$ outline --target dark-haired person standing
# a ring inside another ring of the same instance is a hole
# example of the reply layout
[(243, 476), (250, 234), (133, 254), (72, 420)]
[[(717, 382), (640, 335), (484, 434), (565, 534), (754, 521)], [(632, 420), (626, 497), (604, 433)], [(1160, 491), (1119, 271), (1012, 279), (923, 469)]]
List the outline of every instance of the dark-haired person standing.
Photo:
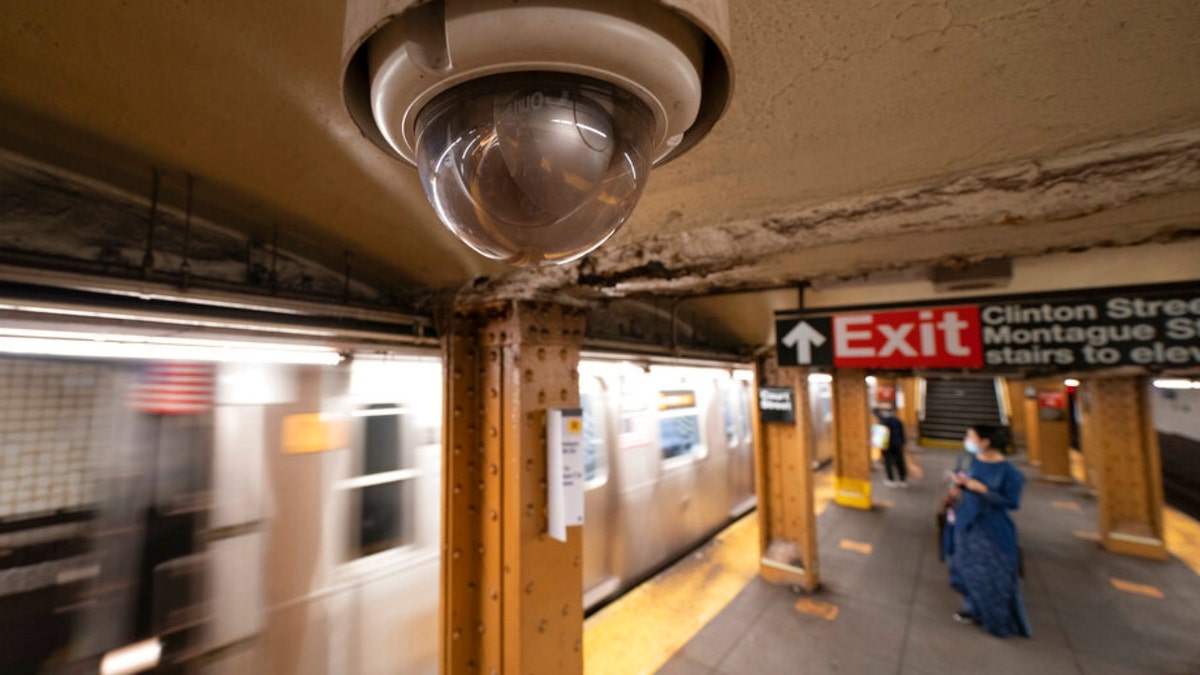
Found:
[(1025, 479), (1022, 473), (1007, 461), (1008, 437), (1004, 428), (979, 423), (967, 430), (963, 445), (975, 457), (968, 470), (957, 474), (952, 494), (959, 501), (955, 511), (952, 552), (950, 559), (952, 585), (964, 596), (963, 610), (955, 614), (955, 620), (980, 624), (990, 633), (999, 637), (1014, 635), (1031, 636), (1019, 580), (1019, 556), (1016, 528), (1008, 512), (1018, 508)]
[(894, 416), (894, 412), (888, 408), (875, 408), (873, 412), (879, 423), (888, 429), (888, 443), (881, 450), (886, 472), (885, 484), (891, 487), (897, 486), (908, 487), (906, 462), (905, 457), (906, 438), (903, 423)]

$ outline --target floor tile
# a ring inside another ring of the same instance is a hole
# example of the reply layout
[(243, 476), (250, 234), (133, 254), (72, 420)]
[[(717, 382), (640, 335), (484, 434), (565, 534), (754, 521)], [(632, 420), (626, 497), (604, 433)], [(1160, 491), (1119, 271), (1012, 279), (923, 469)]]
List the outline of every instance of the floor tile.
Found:
[(698, 663), (684, 656), (677, 655), (665, 664), (662, 668), (657, 671), (658, 675), (707, 675), (714, 670), (709, 666)]
[[(1022, 509), (1015, 514), (1026, 561), (1022, 588), (1034, 637), (997, 639), (978, 627), (956, 623), (950, 615), (961, 606), (961, 597), (949, 587), (947, 567), (938, 559), (934, 514), (940, 497), (941, 485), (925, 480), (906, 490), (877, 490), (877, 496), (892, 505), (867, 512), (830, 506), (818, 520), (822, 589), (812, 600), (837, 605), (837, 617), (831, 621), (795, 610), (797, 596), (787, 589), (754, 582), (667, 665), (683, 673), (711, 671), (728, 675), (786, 673), (886, 673), (890, 675), (1129, 675), (1133, 673), (1200, 674), (1200, 577), (1176, 560), (1163, 563), (1114, 555), (1072, 533), (1095, 527), (1095, 500), (1074, 488), (1029, 481)], [(1113, 576), (1162, 589), (1163, 599), (1121, 592), (1109, 581)], [(928, 475), (936, 475), (948, 456), (930, 451), (920, 459)], [(870, 555), (839, 545), (843, 538), (870, 545)], [(1079, 504), (1079, 512), (1051, 508), (1050, 501), (1069, 500)]]

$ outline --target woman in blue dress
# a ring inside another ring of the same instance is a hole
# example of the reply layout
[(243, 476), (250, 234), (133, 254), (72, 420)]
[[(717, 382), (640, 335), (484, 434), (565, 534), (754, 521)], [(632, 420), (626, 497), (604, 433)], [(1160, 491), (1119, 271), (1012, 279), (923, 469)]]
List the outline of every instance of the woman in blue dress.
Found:
[(990, 633), (999, 637), (1015, 635), (1030, 637), (1031, 633), (1020, 588), (1019, 571), (1020, 564), (1016, 528), (1008, 512), (1018, 508), (1025, 478), (1006, 458), (1008, 443), (1006, 430), (996, 426), (980, 424), (968, 429), (964, 441), (965, 448), (974, 456), (968, 471), (956, 473), (952, 495), (955, 499), (952, 552), (949, 557), (952, 586), (964, 596), (963, 609), (954, 615), (956, 620), (979, 624)]

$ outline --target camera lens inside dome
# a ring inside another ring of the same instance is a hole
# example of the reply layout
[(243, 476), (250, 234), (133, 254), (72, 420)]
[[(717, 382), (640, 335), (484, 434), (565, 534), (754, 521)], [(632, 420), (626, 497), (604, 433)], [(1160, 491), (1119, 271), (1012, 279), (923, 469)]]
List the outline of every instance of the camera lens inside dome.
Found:
[(611, 237), (632, 211), (646, 183), (651, 161), (652, 113), (639, 99), (612, 85), (591, 78), (555, 73), (525, 73), (494, 76), (466, 83), (441, 94), (423, 109), (416, 122), (418, 167), (427, 194), (442, 221), (462, 240), (484, 256), (521, 266), (562, 263), (579, 258)]

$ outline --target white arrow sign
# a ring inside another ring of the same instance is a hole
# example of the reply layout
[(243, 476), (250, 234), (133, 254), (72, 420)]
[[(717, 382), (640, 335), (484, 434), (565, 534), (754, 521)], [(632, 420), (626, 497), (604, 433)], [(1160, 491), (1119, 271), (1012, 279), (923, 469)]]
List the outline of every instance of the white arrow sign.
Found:
[(827, 338), (803, 320), (796, 325), (782, 338), (782, 343), (788, 347), (795, 347), (797, 356), (797, 363), (801, 365), (809, 365), (812, 361), (812, 347), (819, 347), (827, 342)]

